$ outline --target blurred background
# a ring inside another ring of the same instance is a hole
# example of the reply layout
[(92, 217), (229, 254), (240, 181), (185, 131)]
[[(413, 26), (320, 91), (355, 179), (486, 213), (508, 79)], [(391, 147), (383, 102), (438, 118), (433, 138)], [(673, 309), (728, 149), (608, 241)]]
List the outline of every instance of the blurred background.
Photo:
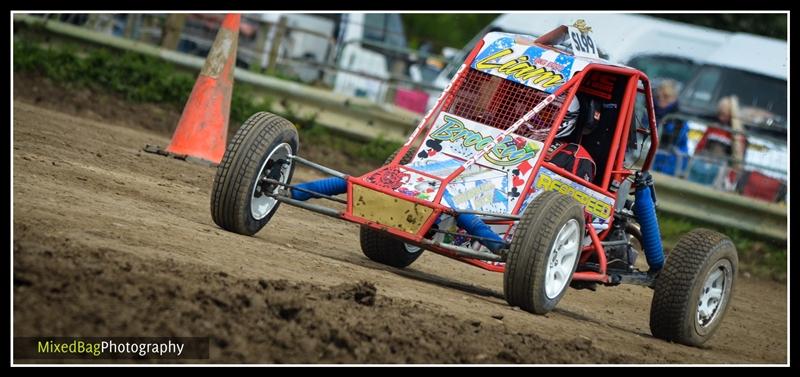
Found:
[[(344, 95), (365, 98), (376, 103), (393, 105), (421, 114), (431, 107), (475, 42), (488, 31), (503, 31), (538, 36), (559, 25), (583, 18), (592, 26), (605, 58), (643, 70), (655, 84), (662, 136), (655, 170), (721, 190), (772, 202), (786, 201), (787, 66), (786, 17), (781, 14), (529, 14), (414, 14), (356, 13), (350, 14), (252, 13), (243, 15), (240, 32), (237, 65), (244, 69), (326, 89)], [(222, 14), (96, 14), (37, 15), (113, 35), (205, 58), (217, 32)], [(748, 144), (743, 156), (733, 156), (731, 141), (734, 132), (745, 132)], [(735, 110), (742, 127), (731, 126), (731, 97), (736, 96)]]

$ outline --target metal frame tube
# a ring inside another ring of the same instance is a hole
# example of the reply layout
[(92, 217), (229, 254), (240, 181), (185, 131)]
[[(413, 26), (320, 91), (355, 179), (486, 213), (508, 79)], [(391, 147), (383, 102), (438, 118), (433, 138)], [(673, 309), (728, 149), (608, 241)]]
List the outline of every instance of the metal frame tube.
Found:
[(278, 185), (290, 188), (296, 190), (312, 194), (321, 198), (326, 199), (344, 204), (348, 204), (346, 200), (327, 195), (323, 194), (310, 190), (298, 187), (294, 185), (283, 183), (279, 181), (267, 178), (262, 178), (262, 181), (269, 183)]
[[(489, 242), (498, 243), (498, 241), (493, 239), (491, 239), (484, 237), (476, 236), (468, 234), (464, 234), (456, 233), (438, 229), (432, 229), (433, 232), (439, 233), (465, 237), (476, 240), (481, 241), (485, 241)], [(508, 246), (511, 244), (508, 242), (504, 241), (502, 242), (506, 245), (504, 246)]]
[(629, 241), (625, 240), (618, 240), (614, 241), (601, 241), (601, 245), (605, 247), (608, 246), (618, 246), (625, 245), (629, 243)]
[(298, 207), (312, 211), (318, 213), (332, 217), (338, 218), (342, 218), (343, 213), (337, 210), (330, 208), (322, 206), (311, 204), (286, 197), (282, 196), (272, 195), (277, 201)]
[(489, 212), (474, 210), (456, 210), (457, 214), (470, 214), (486, 216), (497, 218), (515, 220), (519, 220), (523, 217), (519, 215), (505, 214), (493, 213)]
[(343, 179), (347, 179), (348, 175), (343, 173), (321, 165), (305, 159), (299, 156), (295, 155), (289, 155), (288, 158), (299, 163), (315, 169), (332, 176), (337, 177)]
[(481, 260), (496, 261), (504, 261), (504, 256), (483, 252), (477, 251), (464, 247), (445, 244), (439, 242), (426, 239), (422, 239), (421, 242), (423, 244), (433, 246), (453, 252), (459, 256), (477, 259)]

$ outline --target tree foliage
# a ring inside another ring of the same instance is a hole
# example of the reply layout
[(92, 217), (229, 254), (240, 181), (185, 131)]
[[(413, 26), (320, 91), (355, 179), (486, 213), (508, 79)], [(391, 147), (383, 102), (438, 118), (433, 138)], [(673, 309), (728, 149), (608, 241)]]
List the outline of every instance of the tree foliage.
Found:
[(433, 51), (437, 51), (444, 47), (454, 47), (459, 49), (463, 47), (476, 35), (500, 14), (478, 13), (463, 13), (429, 14), (415, 13), (417, 14), (403, 14), (402, 18), (408, 39), (410, 48), (418, 48), (425, 42), (430, 43)]
[(786, 40), (787, 38), (787, 14), (753, 14), (731, 13), (717, 14), (719, 13), (695, 13), (693, 14), (649, 14), (651, 16), (723, 30), (735, 32), (742, 32), (756, 34), (764, 36)]

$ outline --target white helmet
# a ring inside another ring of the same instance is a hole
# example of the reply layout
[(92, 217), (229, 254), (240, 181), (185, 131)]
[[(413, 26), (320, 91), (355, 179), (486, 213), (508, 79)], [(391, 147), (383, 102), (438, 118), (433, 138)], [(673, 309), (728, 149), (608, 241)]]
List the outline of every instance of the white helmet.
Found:
[(555, 137), (558, 138), (562, 138), (570, 135), (574, 131), (575, 127), (579, 114), (580, 108), (579, 102), (574, 96), (569, 105), (566, 113)]

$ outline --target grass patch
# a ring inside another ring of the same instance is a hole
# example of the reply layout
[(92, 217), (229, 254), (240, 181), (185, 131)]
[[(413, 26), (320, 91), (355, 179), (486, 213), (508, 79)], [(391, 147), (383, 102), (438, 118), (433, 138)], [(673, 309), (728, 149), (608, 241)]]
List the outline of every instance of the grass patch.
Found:
[(675, 246), (682, 235), (696, 228), (708, 228), (724, 234), (731, 238), (737, 249), (742, 272), (746, 272), (764, 278), (768, 278), (779, 281), (785, 281), (786, 277), (788, 256), (786, 243), (772, 240), (759, 240), (748, 234), (737, 229), (725, 228), (719, 226), (698, 221), (684, 217), (659, 212), (658, 217), (661, 228), (662, 238), (666, 247), (671, 248)]
[(311, 120), (306, 119), (305, 121), (300, 121), (301, 126), (298, 127), (301, 140), (305, 143), (316, 144), (323, 144), (339, 151), (343, 153), (349, 157), (364, 160), (374, 164), (379, 164), (384, 163), (385, 159), (401, 147), (402, 143), (386, 140), (380, 137), (366, 142), (359, 141), (339, 136), (332, 132), (327, 128), (323, 127)]
[[(177, 69), (173, 65), (157, 58), (128, 51), (119, 51), (106, 48), (90, 48), (66, 43), (45, 45), (33, 38), (17, 36), (13, 44), (14, 57), (13, 66), (15, 72), (25, 72), (45, 77), (61, 85), (117, 94), (132, 102), (153, 103), (172, 106), (178, 110), (187, 102), (197, 76)], [(380, 163), (401, 145), (380, 138), (367, 142), (356, 141), (332, 133), (316, 123), (316, 116), (303, 117), (288, 111), (278, 114), (298, 125), (302, 140), (340, 150), (350, 157)], [(261, 111), (273, 111), (273, 98), (257, 95), (255, 88), (246, 84), (236, 83), (233, 90), (230, 113), (230, 123), (233, 131), (252, 114)]]
[[(86, 88), (114, 93), (130, 101), (165, 104), (180, 107), (186, 103), (196, 80), (196, 76), (179, 70), (163, 60), (137, 53), (113, 51), (105, 48), (88, 49), (68, 44), (44, 47), (30, 40), (17, 38), (14, 42), (14, 71), (31, 73), (43, 76), (68, 87)], [(239, 124), (253, 113), (271, 108), (271, 99), (262, 97), (256, 97), (251, 87), (244, 85), (234, 85), (230, 115), (232, 123)]]

